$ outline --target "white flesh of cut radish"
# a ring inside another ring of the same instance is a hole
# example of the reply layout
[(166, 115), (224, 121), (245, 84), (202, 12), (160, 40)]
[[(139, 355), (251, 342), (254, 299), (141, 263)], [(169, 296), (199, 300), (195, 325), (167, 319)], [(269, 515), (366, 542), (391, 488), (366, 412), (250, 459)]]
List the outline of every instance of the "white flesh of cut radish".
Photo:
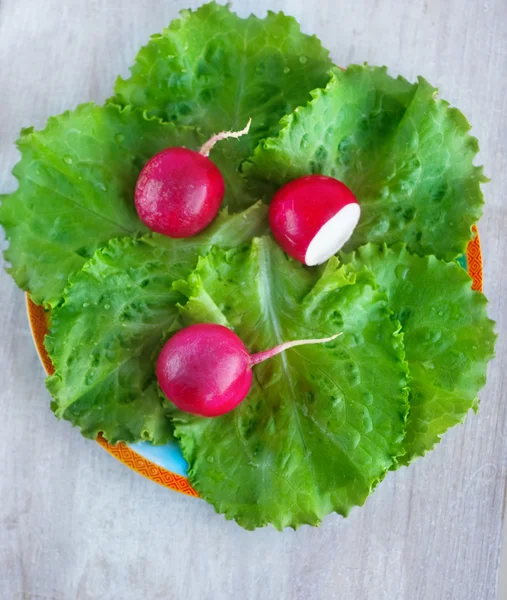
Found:
[(305, 262), (308, 266), (312, 266), (320, 264), (324, 262), (341, 249), (344, 244), (349, 240), (360, 218), (360, 208), (358, 204), (354, 203), (350, 203), (345, 206), (328, 221), (323, 225), (311, 241), (307, 249), (305, 256)]

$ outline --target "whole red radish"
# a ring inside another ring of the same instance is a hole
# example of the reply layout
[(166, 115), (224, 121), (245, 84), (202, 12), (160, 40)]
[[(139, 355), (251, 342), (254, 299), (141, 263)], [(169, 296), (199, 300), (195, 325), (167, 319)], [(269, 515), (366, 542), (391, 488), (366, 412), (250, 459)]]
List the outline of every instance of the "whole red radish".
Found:
[(360, 208), (351, 190), (344, 184), (336, 179), (321, 175), (310, 175), (293, 180), (278, 190), (271, 203), (269, 211), (269, 221), (274, 237), (285, 252), (302, 263), (310, 266), (323, 263), (340, 249), (350, 238), (359, 220)]
[(167, 398), (183, 411), (207, 417), (219, 416), (232, 410), (245, 398), (251, 387), (253, 366), (293, 346), (328, 342), (336, 338), (339, 334), (320, 339), (300, 340), (287, 342), (263, 352), (250, 355), (240, 338), (232, 331), (224, 326), (213, 324), (196, 324), (183, 329), (170, 338), (160, 352), (156, 367), (156, 374), (160, 387)]
[(214, 136), (197, 152), (183, 147), (168, 148), (157, 154), (148, 161), (140, 173), (135, 190), (135, 204), (138, 215), (142, 222), (155, 232), (174, 238), (189, 237), (196, 234), (208, 226), (215, 217), (222, 202), (225, 190), (224, 180), (218, 168), (208, 157), (210, 151), (216, 142), (231, 137), (239, 137), (249, 132), (250, 120), (245, 129), (239, 132), (223, 132)]

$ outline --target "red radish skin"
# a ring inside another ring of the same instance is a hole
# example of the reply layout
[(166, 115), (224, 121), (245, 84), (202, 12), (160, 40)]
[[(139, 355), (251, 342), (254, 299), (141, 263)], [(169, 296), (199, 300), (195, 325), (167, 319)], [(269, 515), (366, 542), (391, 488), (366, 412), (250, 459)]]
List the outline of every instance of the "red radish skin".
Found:
[(150, 159), (141, 172), (136, 185), (135, 194), (135, 204), (138, 215), (145, 225), (155, 232), (174, 238), (182, 238), (195, 235), (209, 225), (215, 217), (222, 202), (225, 190), (224, 181), (219, 169), (207, 158), (195, 151), (181, 147), (165, 149)]
[(252, 367), (294, 346), (330, 342), (342, 333), (320, 339), (299, 340), (287, 342), (266, 351), (250, 355), (240, 338), (232, 331), (224, 326), (213, 324), (196, 324), (183, 329), (170, 338), (160, 352), (156, 367), (156, 374), (160, 387), (167, 398), (183, 411), (206, 417), (213, 417), (222, 415), (234, 409), (248, 394), (252, 381)]
[(210, 151), (218, 141), (229, 138), (236, 138), (248, 133), (251, 120), (244, 129), (238, 132), (223, 132), (214, 136), (197, 151), (181, 147), (167, 148), (151, 158), (141, 171), (135, 189), (135, 204), (138, 215), (142, 222), (153, 231), (174, 238), (183, 238), (193, 236), (207, 227), (217, 215), (225, 193), (224, 180), (219, 170), (208, 157)]
[(344, 184), (336, 179), (321, 175), (310, 175), (293, 180), (278, 190), (273, 199), (269, 211), (269, 220), (272, 232), (278, 243), (287, 254), (304, 264), (311, 265), (321, 264), (338, 251), (350, 237), (359, 219), (360, 213), (359, 205), (351, 190)]

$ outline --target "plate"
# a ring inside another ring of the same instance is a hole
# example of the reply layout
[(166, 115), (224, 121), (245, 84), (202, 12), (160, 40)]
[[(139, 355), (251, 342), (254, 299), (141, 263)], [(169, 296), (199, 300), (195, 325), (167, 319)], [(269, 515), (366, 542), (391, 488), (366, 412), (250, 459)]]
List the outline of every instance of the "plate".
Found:
[[(108, 452), (126, 466), (147, 478), (163, 486), (187, 495), (198, 497), (198, 493), (193, 489), (187, 478), (187, 464), (177, 443), (172, 442), (162, 446), (154, 446), (147, 442), (132, 444), (119, 443), (113, 446), (100, 436), (95, 440)], [(44, 338), (48, 330), (48, 313), (41, 306), (35, 305), (27, 293), (26, 297), (28, 318), (37, 351), (44, 368), (48, 375), (54, 372), (53, 366), (44, 346)], [(459, 259), (460, 264), (467, 270), (472, 280), (472, 286), (474, 290), (482, 291), (483, 278), (481, 246), (477, 228), (473, 227), (474, 236), (468, 245), (466, 254)]]

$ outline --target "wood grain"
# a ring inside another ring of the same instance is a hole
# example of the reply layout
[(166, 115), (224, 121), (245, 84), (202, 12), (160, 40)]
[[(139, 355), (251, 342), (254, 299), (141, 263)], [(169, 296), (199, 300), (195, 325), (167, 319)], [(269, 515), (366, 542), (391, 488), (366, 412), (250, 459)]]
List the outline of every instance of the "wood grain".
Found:
[[(392, 73), (412, 79), (420, 73), (441, 88), (441, 95), (464, 110), (482, 144), (481, 159), (493, 181), (485, 188), (487, 204), (480, 227), (485, 261), (485, 290), (491, 300), (491, 314), (499, 323), (498, 357), (491, 367), (479, 414), (449, 433), (435, 452), (408, 469), (390, 475), (361, 510), (354, 510), (348, 520), (330, 515), (320, 528), (278, 533), (271, 529), (249, 533), (218, 516), (202, 501), (168, 492), (121, 466), (93, 442), (86, 441), (66, 423), (57, 423), (49, 409), (43, 373), (31, 342), (22, 294), (5, 274), (1, 275), (0, 374), (0, 596), (1, 600), (80, 599), (241, 599), (490, 600), (496, 597), (507, 470), (507, 409), (505, 384), (507, 319), (502, 305), (507, 294), (504, 266), (507, 220), (505, 150), (507, 135), (507, 5), (504, 0), (472, 1), (325, 0), (311, 3), (301, 0), (232, 1), (232, 5), (242, 15), (282, 9), (298, 17), (307, 32), (317, 33), (339, 64), (365, 61), (389, 65)], [(0, 192), (12, 191), (16, 184), (9, 172), (19, 157), (13, 145), (21, 126), (43, 126), (47, 117), (88, 100), (102, 101), (109, 96), (117, 73), (125, 76), (139, 46), (176, 16), (178, 9), (199, 4), (193, 1), (149, 0), (0, 0)]]

